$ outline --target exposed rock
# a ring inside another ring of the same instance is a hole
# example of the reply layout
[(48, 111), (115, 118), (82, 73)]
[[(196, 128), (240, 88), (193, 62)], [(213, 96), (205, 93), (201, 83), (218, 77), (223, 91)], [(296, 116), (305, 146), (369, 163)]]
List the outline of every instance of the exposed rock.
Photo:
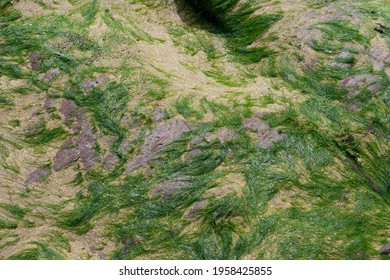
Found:
[(39, 71), (41, 66), (41, 53), (39, 51), (35, 51), (30, 55), (31, 69), (34, 71)]
[(186, 160), (188, 160), (192, 158), (201, 154), (202, 153), (201, 150), (197, 149), (193, 149), (195, 150), (190, 150), (189, 152), (185, 153), (184, 158)]
[(27, 178), (24, 183), (24, 187), (28, 187), (41, 181), (51, 174), (51, 168), (47, 167), (38, 167), (36, 170), (29, 174)]
[(335, 57), (339, 59), (343, 59), (352, 58), (353, 56), (353, 54), (349, 53), (351, 52), (344, 51), (342, 52)]
[(388, 243), (384, 245), (380, 250), (381, 254), (390, 254), (390, 243)]
[(63, 169), (72, 163), (77, 161), (79, 157), (79, 153), (72, 138), (71, 138), (67, 140), (66, 140), (59, 150), (55, 156), (53, 160), (54, 161), (53, 168), (56, 172)]
[(105, 168), (110, 170), (114, 168), (119, 163), (119, 159), (117, 155), (113, 153), (110, 153), (105, 157), (104, 162), (104, 166)]
[(282, 141), (285, 137), (285, 135), (278, 132), (277, 130), (273, 129), (262, 135), (260, 136), (259, 134), (259, 146), (264, 149), (267, 149), (271, 147), (274, 143)]
[(332, 67), (341, 68), (352, 68), (353, 66), (353, 64), (346, 63), (336, 62), (332, 62), (331, 65)]
[(159, 152), (162, 148), (171, 143), (178, 138), (184, 133), (190, 130), (186, 123), (179, 119), (172, 119), (167, 122), (163, 123), (159, 123), (156, 128), (147, 135), (145, 143), (142, 149), (142, 153), (154, 153)]
[(268, 149), (269, 148), (275, 143), (281, 141), (285, 138), (284, 134), (279, 133), (277, 129), (271, 129), (267, 123), (256, 118), (250, 118), (252, 119), (248, 119), (243, 122), (243, 127), (248, 131), (250, 131), (256, 133), (259, 141), (259, 146), (264, 149)]
[(40, 133), (45, 126), (45, 122), (44, 119), (40, 118), (39, 118), (33, 115), (31, 118), (30, 122), (28, 123), (26, 128), (24, 128), (24, 132), (26, 133), (26, 136), (31, 136)]
[(51, 69), (47, 71), (44, 75), (43, 79), (48, 82), (52, 81), (52, 80), (60, 75), (60, 69), (58, 68), (53, 68), (55, 69)]
[(352, 96), (353, 97), (359, 94), (360, 93), (359, 89), (361, 88), (365, 88), (371, 92), (373, 94), (379, 91), (380, 87), (380, 81), (379, 77), (373, 75), (367, 74), (362, 74), (353, 76), (347, 78), (341, 82), (340, 86), (341, 90), (345, 88), (349, 90)]
[(128, 164), (128, 171), (130, 172), (134, 171), (139, 168), (145, 166), (149, 162), (154, 159), (161, 150), (166, 146), (173, 142), (177, 139), (184, 133), (189, 131), (190, 129), (187, 124), (183, 121), (179, 119), (172, 119), (167, 122), (163, 122), (159, 123), (155, 129), (146, 134), (146, 138), (141, 150), (141, 154)]
[(79, 135), (76, 140), (76, 145), (79, 152), (81, 161), (83, 165), (83, 170), (87, 170), (94, 166), (98, 162), (98, 157), (97, 153), (94, 148), (96, 141), (96, 137), (93, 132), (93, 127), (87, 122), (86, 117), (82, 112), (77, 112), (77, 120), (81, 128), (81, 131)]
[(56, 107), (56, 99), (54, 98), (47, 98), (44, 103), (44, 107), (47, 112), (49, 112), (53, 111)]
[(244, 119), (243, 126), (245, 130), (257, 133), (258, 132), (262, 132), (269, 129), (270, 128), (268, 124), (265, 122), (257, 118), (252, 118), (250, 119), (245, 120)]
[(76, 103), (72, 100), (68, 99), (63, 99), (61, 106), (59, 111), (65, 116), (65, 122), (67, 122), (75, 115), (77, 107)]
[(185, 187), (189, 184), (188, 182), (189, 178), (176, 178), (178, 179), (174, 179), (163, 182), (156, 185), (151, 191), (151, 197), (157, 197), (159, 196), (168, 197), (179, 194), (180, 190)]
[(163, 108), (159, 107), (156, 107), (151, 116), (151, 120), (154, 122), (158, 122), (162, 121), (165, 117), (165, 113)]
[(378, 82), (379, 78), (375, 76), (368, 74), (359, 74), (361, 75), (357, 75), (349, 77), (342, 81), (342, 82), (340, 86), (341, 88), (356, 87), (362, 87), (370, 85), (376, 82)]
[(184, 217), (188, 219), (192, 219), (196, 218), (196, 217), (202, 209), (207, 203), (207, 201), (206, 200), (202, 200), (194, 203), (189, 207), (184, 215)]
[(120, 150), (124, 153), (128, 153), (130, 149), (130, 140), (127, 138), (123, 140), (119, 146)]
[(86, 80), (82, 82), (82, 87), (85, 93), (88, 93), (94, 88), (100, 87), (107, 83), (109, 80), (110, 79), (106, 76), (100, 76), (93, 80)]
[(390, 56), (390, 52), (384, 39), (379, 37), (375, 37), (371, 42), (371, 50), (369, 54), (369, 55), (372, 60), (373, 64), (373, 68), (375, 71), (379, 71), (384, 69), (389, 62)]
[(206, 140), (209, 141), (219, 140), (222, 143), (233, 140), (237, 137), (236, 136), (235, 132), (226, 128), (221, 128), (219, 129), (213, 133), (207, 133), (206, 136)]

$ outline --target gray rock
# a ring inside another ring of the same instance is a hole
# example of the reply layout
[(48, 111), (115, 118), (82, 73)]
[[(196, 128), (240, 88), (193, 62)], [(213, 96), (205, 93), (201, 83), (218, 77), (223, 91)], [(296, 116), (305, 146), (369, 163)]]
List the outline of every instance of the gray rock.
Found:
[(284, 140), (285, 136), (284, 134), (280, 134), (277, 130), (273, 129), (269, 131), (260, 136), (259, 134), (259, 146), (264, 149), (268, 149), (269, 148), (275, 143)]
[(194, 203), (189, 207), (186, 215), (185, 218), (192, 219), (196, 218), (199, 213), (204, 207), (207, 203), (207, 201), (203, 200), (204, 201), (199, 201)]
[(374, 44), (372, 47), (370, 54), (369, 54), (372, 59), (373, 63), (373, 67), (375, 71), (379, 71), (384, 69), (387, 63), (388, 64), (389, 63), (388, 60), (390, 57), (390, 53), (386, 45), (380, 45), (382, 44), (376, 45)]
[(44, 75), (43, 79), (48, 82), (52, 81), (52, 80), (60, 75), (60, 69), (58, 68), (53, 68), (55, 69), (51, 69), (47, 71)]
[(184, 188), (189, 185), (189, 178), (176, 178), (178, 179), (174, 179), (163, 182), (158, 184), (152, 189), (151, 193), (151, 197), (159, 197), (157, 196), (168, 197), (173, 196), (179, 194), (180, 190)]
[(75, 115), (77, 107), (76, 103), (72, 100), (68, 99), (63, 99), (61, 106), (59, 111), (63, 114), (65, 118), (65, 122), (67, 122)]
[(41, 67), (41, 53), (39, 51), (35, 51), (30, 55), (31, 69), (34, 71), (39, 71)]
[(54, 98), (48, 98), (45, 100), (44, 107), (47, 112), (49, 112), (53, 111), (56, 107), (56, 99)]
[(234, 131), (226, 128), (221, 128), (216, 131), (212, 133), (208, 133), (205, 138), (209, 141), (218, 140), (222, 143), (226, 143), (225, 142), (234, 140), (236, 137), (236, 135)]
[(248, 131), (250, 131), (256, 133), (259, 141), (258, 143), (261, 148), (266, 149), (270, 148), (274, 143), (281, 141), (285, 138), (284, 134), (279, 133), (277, 129), (271, 129), (267, 123), (257, 118), (250, 118), (252, 119), (248, 119), (243, 122), (243, 127)]
[(94, 148), (94, 146), (96, 143), (96, 137), (93, 131), (93, 127), (87, 122), (86, 117), (82, 112), (78, 112), (76, 117), (79, 124), (81, 128), (81, 131), (79, 135), (76, 140), (76, 145), (80, 155), (80, 159), (82, 163), (84, 170), (88, 170), (95, 165), (98, 161), (98, 157), (97, 153)]
[(345, 88), (362, 87), (366, 87), (375, 83), (377, 83), (381, 80), (376, 76), (368, 74), (359, 74), (361, 75), (357, 75), (344, 79), (346, 80), (343, 80), (340, 86), (341, 89)]
[(336, 56), (336, 58), (343, 59), (344, 59), (350, 58), (354, 55), (349, 52), (345, 51), (344, 51), (342, 52)]
[(390, 243), (388, 243), (383, 246), (382, 247), (380, 250), (381, 254), (390, 254)]
[(130, 143), (131, 141), (127, 138), (123, 140), (119, 146), (120, 150), (124, 153), (128, 153), (130, 150)]
[(352, 68), (353, 66), (352, 64), (344, 63), (336, 62), (332, 62), (331, 65), (332, 67), (341, 68)]
[(148, 163), (154, 159), (161, 151), (165, 147), (173, 142), (186, 132), (188, 132), (190, 129), (187, 124), (183, 121), (179, 119), (172, 119), (167, 122), (163, 122), (159, 123), (155, 129), (146, 134), (146, 138), (141, 150), (141, 154), (133, 159), (128, 165), (127, 168), (129, 172), (132, 172), (139, 168), (144, 167)]
[(261, 132), (265, 131), (269, 129), (269, 125), (265, 122), (257, 118), (253, 118), (245, 120), (244, 119), (243, 125), (244, 129), (248, 131), (255, 132)]
[(29, 174), (24, 183), (24, 187), (28, 187), (37, 183), (38, 183), (44, 179), (48, 176), (49, 176), (51, 172), (51, 168), (47, 167), (38, 167), (36, 170)]
[(119, 162), (120, 161), (117, 155), (111, 152), (105, 158), (103, 163), (105, 168), (110, 170), (114, 168)]
[(165, 117), (165, 113), (163, 108), (159, 107), (156, 107), (151, 116), (151, 120), (154, 122), (158, 122), (162, 121)]
[(109, 80), (110, 79), (106, 76), (100, 76), (93, 80), (86, 80), (82, 82), (82, 87), (85, 93), (89, 93), (93, 88), (97, 88), (102, 86), (108, 82)]
[(53, 168), (55, 171), (59, 171), (63, 169), (72, 163), (77, 161), (79, 157), (79, 153), (72, 138), (66, 140), (59, 150), (55, 156), (53, 160), (54, 164), (53, 163)]

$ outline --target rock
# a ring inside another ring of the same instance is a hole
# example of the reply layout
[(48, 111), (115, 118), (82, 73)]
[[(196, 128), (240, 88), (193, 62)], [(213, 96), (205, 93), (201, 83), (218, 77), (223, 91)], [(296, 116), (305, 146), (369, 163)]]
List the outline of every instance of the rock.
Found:
[(65, 118), (65, 122), (68, 122), (75, 114), (77, 107), (76, 103), (72, 100), (68, 99), (63, 99), (61, 106), (59, 111), (63, 114)]
[(131, 249), (132, 247), (141, 242), (138, 238), (134, 237), (132, 237), (128, 240), (124, 240), (122, 241), (123, 247), (122, 245), (122, 250), (121, 250), (123, 255), (127, 255)]
[(267, 123), (257, 118), (252, 118), (244, 121), (243, 124), (244, 129), (256, 133), (259, 141), (259, 146), (264, 149), (268, 149), (269, 148), (275, 143), (281, 141), (285, 138), (285, 134), (280, 134), (277, 129), (271, 129)]
[(357, 75), (347, 78), (341, 82), (340, 87), (342, 89), (348, 89), (351, 97), (354, 97), (360, 94), (360, 88), (364, 88), (368, 90), (373, 94), (379, 91), (380, 87), (380, 78), (376, 76), (368, 74), (359, 74), (361, 75)]
[(204, 201), (199, 201), (194, 203), (189, 207), (184, 215), (184, 217), (188, 219), (192, 219), (196, 218), (196, 217), (202, 209), (207, 203), (207, 201), (203, 200)]
[(114, 168), (119, 162), (120, 161), (117, 155), (113, 153), (109, 153), (104, 160), (104, 166), (105, 168), (110, 170)]
[(128, 163), (127, 167), (127, 171), (130, 172), (136, 171), (138, 169), (145, 166), (152, 158), (148, 157), (147, 155), (143, 155), (141, 154), (133, 159), (132, 161)]
[(84, 170), (88, 170), (96, 164), (98, 160), (98, 156), (96, 150), (95, 152), (94, 146), (96, 142), (96, 137), (93, 132), (93, 128), (87, 121), (85, 116), (82, 112), (78, 112), (76, 117), (79, 124), (81, 128), (81, 131), (79, 135), (76, 140), (76, 145), (79, 152), (81, 162), (82, 162)]
[(184, 178), (179, 178), (170, 180), (157, 184), (151, 191), (151, 197), (159, 197), (157, 196), (168, 197), (173, 196), (179, 194), (180, 190), (185, 187), (189, 185), (189, 178), (186, 178), (182, 177)]
[(201, 154), (202, 154), (202, 151), (198, 149), (195, 149), (190, 151), (186, 153), (185, 152), (184, 159), (187, 160), (188, 160), (192, 158)]
[(358, 75), (352, 76), (343, 80), (340, 86), (341, 88), (358, 87), (362, 87), (370, 85), (375, 83), (379, 81), (379, 78), (375, 76), (368, 74), (362, 74)]
[(184, 133), (189, 131), (190, 129), (184, 121), (177, 119), (172, 119), (167, 122), (163, 122), (159, 123), (155, 129), (146, 134), (146, 138), (141, 150), (141, 154), (135, 158), (129, 163), (127, 168), (130, 173), (141, 167), (143, 167), (149, 162), (155, 158), (162, 149), (173, 142), (177, 139)]
[(53, 68), (55, 69), (51, 69), (47, 71), (44, 75), (43, 79), (48, 82), (52, 81), (52, 80), (60, 75), (60, 69), (58, 68)]
[(123, 140), (119, 146), (120, 149), (122, 153), (126, 153), (125, 154), (129, 152), (130, 150), (130, 140), (127, 138)]
[(206, 140), (209, 141), (219, 140), (222, 143), (233, 140), (236, 138), (236, 135), (234, 131), (226, 128), (221, 128), (219, 129), (213, 133), (210, 133), (206, 134)]
[(39, 71), (41, 66), (41, 53), (39, 51), (35, 51), (30, 55), (31, 69), (34, 71)]
[(390, 243), (385, 244), (384, 246), (382, 246), (380, 250), (381, 254), (390, 254)]
[(257, 118), (253, 118), (245, 120), (244, 119), (243, 126), (245, 130), (257, 133), (258, 132), (262, 132), (269, 129), (269, 125), (265, 122)]
[(67, 140), (66, 140), (59, 150), (55, 156), (53, 160), (54, 161), (53, 168), (55, 171), (59, 171), (63, 169), (72, 163), (77, 161), (79, 157), (79, 153), (72, 138), (71, 138)]
[(163, 108), (159, 107), (156, 107), (151, 116), (151, 120), (154, 122), (158, 122), (162, 121), (165, 117), (165, 113)]
[(264, 134), (260, 136), (259, 137), (259, 146), (264, 149), (268, 149), (269, 148), (275, 143), (284, 140), (285, 136), (284, 134), (280, 134), (277, 130), (273, 129)]
[(93, 80), (86, 80), (82, 82), (82, 87), (85, 93), (88, 93), (94, 88), (100, 87), (107, 83), (109, 80), (110, 79), (106, 76), (100, 76)]
[(383, 38), (377, 37), (375, 37), (371, 42), (371, 50), (369, 54), (369, 56), (371, 59), (373, 63), (373, 68), (375, 71), (379, 71), (384, 69), (389, 62), (388, 60), (390, 57), (390, 53), (386, 42)]
[(28, 187), (41, 181), (51, 174), (51, 168), (47, 167), (38, 167), (36, 170), (29, 174), (27, 178), (24, 183), (24, 187)]
[(335, 57), (339, 59), (343, 59), (352, 58), (353, 56), (353, 54), (349, 53), (351, 52), (344, 51), (342, 52)]
[(332, 67), (341, 68), (352, 68), (353, 66), (353, 64), (344, 63), (336, 62), (332, 62), (331, 65)]
[(47, 112), (51, 112), (51, 111), (55, 110), (56, 106), (56, 99), (54, 98), (47, 98), (44, 103), (44, 107)]
[(190, 130), (185, 122), (179, 119), (172, 119), (167, 122), (163, 123), (159, 123), (157, 127), (151, 132), (147, 135), (146, 140), (142, 149), (142, 152), (145, 154), (158, 152), (164, 147), (171, 143), (178, 138), (184, 133)]

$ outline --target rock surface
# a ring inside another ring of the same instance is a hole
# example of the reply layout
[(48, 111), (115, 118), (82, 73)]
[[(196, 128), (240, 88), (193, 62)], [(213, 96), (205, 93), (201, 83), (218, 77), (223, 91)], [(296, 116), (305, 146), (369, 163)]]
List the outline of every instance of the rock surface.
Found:
[(168, 197), (176, 195), (180, 192), (181, 189), (189, 185), (189, 178), (186, 178), (182, 177), (184, 178), (179, 178), (173, 179), (157, 184), (151, 191), (151, 197), (156, 197), (160, 196), (164, 197)]
[(380, 250), (381, 254), (390, 254), (390, 243), (385, 244), (384, 246), (382, 246)]
[(277, 129), (271, 129), (267, 123), (257, 118), (252, 118), (243, 121), (243, 125), (244, 129), (251, 132), (256, 133), (259, 142), (258, 143), (259, 146), (264, 149), (269, 149), (274, 143), (282, 141), (285, 137), (285, 135), (280, 133)]
[(82, 82), (82, 87), (85, 93), (89, 93), (93, 88), (97, 88), (102, 86), (106, 84), (109, 80), (110, 79), (106, 76), (100, 76), (93, 80), (86, 80)]
[(54, 79), (60, 75), (60, 69), (58, 68), (53, 68), (55, 69), (51, 69), (47, 71), (44, 75), (43, 79), (48, 82), (52, 81)]
[(25, 188), (26, 187), (30, 187), (30, 186), (40, 182), (48, 176), (49, 176), (51, 172), (51, 168), (47, 167), (38, 167), (36, 170), (29, 174), (24, 183)]
[(162, 149), (173, 142), (186, 132), (190, 130), (189, 126), (183, 121), (175, 118), (168, 121), (159, 123), (155, 129), (146, 134), (145, 142), (142, 147), (140, 155), (136, 157), (128, 164), (127, 169), (129, 172), (133, 172), (139, 168), (143, 167), (149, 162), (155, 158)]
[(79, 153), (77, 149), (73, 138), (69, 138), (71, 139), (66, 140), (59, 150), (55, 156), (53, 160), (54, 161), (53, 168), (55, 171), (59, 171), (63, 169), (72, 163), (77, 161), (79, 157)]

